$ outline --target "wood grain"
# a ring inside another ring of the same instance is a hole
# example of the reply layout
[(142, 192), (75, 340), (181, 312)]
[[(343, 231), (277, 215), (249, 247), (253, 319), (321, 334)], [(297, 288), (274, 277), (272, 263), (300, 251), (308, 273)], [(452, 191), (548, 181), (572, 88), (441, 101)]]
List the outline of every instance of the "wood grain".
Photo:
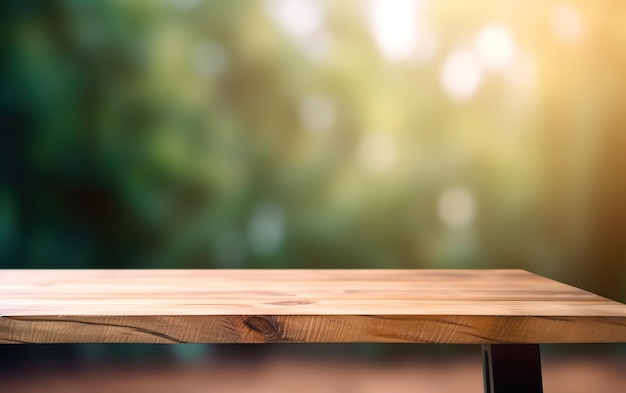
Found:
[(451, 343), (481, 344), (490, 343), (557, 343), (626, 342), (626, 305), (599, 296), (522, 270), (0, 270), (0, 343), (144, 342), (159, 343), (374, 342)]

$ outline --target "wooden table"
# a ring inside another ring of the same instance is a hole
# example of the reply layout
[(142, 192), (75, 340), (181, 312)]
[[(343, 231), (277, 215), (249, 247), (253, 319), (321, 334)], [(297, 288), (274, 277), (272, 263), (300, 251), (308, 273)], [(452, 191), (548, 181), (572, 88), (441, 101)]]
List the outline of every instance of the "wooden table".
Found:
[(581, 343), (626, 342), (626, 306), (591, 293), (520, 270), (0, 270), (0, 343), (288, 343), (389, 342), (467, 344), (482, 344), (486, 393), (542, 392), (539, 343)]

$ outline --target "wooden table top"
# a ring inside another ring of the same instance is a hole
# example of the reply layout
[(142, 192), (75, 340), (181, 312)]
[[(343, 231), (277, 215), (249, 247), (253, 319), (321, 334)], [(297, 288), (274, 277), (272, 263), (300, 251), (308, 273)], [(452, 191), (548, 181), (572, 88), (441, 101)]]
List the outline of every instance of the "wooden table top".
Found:
[(163, 343), (366, 342), (461, 343), (555, 343), (626, 342), (626, 305), (599, 296), (522, 270), (0, 270), (0, 343), (144, 342)]

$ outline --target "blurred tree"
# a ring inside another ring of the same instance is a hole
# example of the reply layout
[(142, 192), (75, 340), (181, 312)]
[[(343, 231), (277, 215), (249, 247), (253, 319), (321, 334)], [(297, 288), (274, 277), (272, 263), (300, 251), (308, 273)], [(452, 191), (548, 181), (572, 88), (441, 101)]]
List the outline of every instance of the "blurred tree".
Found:
[(0, 266), (5, 267), (523, 267), (618, 298), (623, 295), (625, 197), (621, 179), (623, 138), (623, 25), (613, 12), (583, 1), (536, 4), (478, 2), (461, 11), (455, 1), (339, 2), (321, 0), (189, 1), (68, 1), (3, 3), (2, 8), (0, 118), (3, 129), (0, 201)]

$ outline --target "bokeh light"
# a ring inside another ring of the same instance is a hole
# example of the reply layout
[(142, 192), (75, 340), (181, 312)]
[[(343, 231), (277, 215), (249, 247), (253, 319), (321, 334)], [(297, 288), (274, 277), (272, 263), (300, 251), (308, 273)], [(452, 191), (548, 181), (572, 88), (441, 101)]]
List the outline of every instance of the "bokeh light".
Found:
[(396, 160), (396, 148), (392, 139), (387, 135), (380, 133), (372, 133), (363, 137), (360, 147), (360, 157), (364, 167), (373, 172), (383, 172), (389, 170)]
[(484, 72), (478, 55), (472, 49), (455, 49), (447, 58), (441, 70), (441, 82), (445, 92), (453, 99), (466, 99), (472, 96), (479, 87), (482, 81)]
[(495, 24), (487, 26), (481, 30), (478, 36), (476, 46), (483, 63), (487, 67), (496, 69), (505, 67), (510, 64), (514, 56), (515, 52), (513, 39), (508, 29), (504, 26)]
[(565, 42), (573, 42), (581, 38), (583, 34), (584, 24), (583, 18), (579, 10), (573, 4), (565, 2), (561, 2), (552, 6), (550, 14), (550, 22), (555, 35), (559, 39)]
[(447, 189), (439, 196), (437, 207), (439, 215), (442, 221), (447, 225), (451, 227), (466, 227), (472, 224), (476, 214), (476, 210), (474, 198), (468, 190), (458, 187)]
[(333, 126), (335, 119), (335, 106), (330, 97), (322, 93), (311, 93), (303, 98), (299, 105), (299, 115), (301, 123), (307, 131), (314, 132), (320, 132), (327, 131)]

